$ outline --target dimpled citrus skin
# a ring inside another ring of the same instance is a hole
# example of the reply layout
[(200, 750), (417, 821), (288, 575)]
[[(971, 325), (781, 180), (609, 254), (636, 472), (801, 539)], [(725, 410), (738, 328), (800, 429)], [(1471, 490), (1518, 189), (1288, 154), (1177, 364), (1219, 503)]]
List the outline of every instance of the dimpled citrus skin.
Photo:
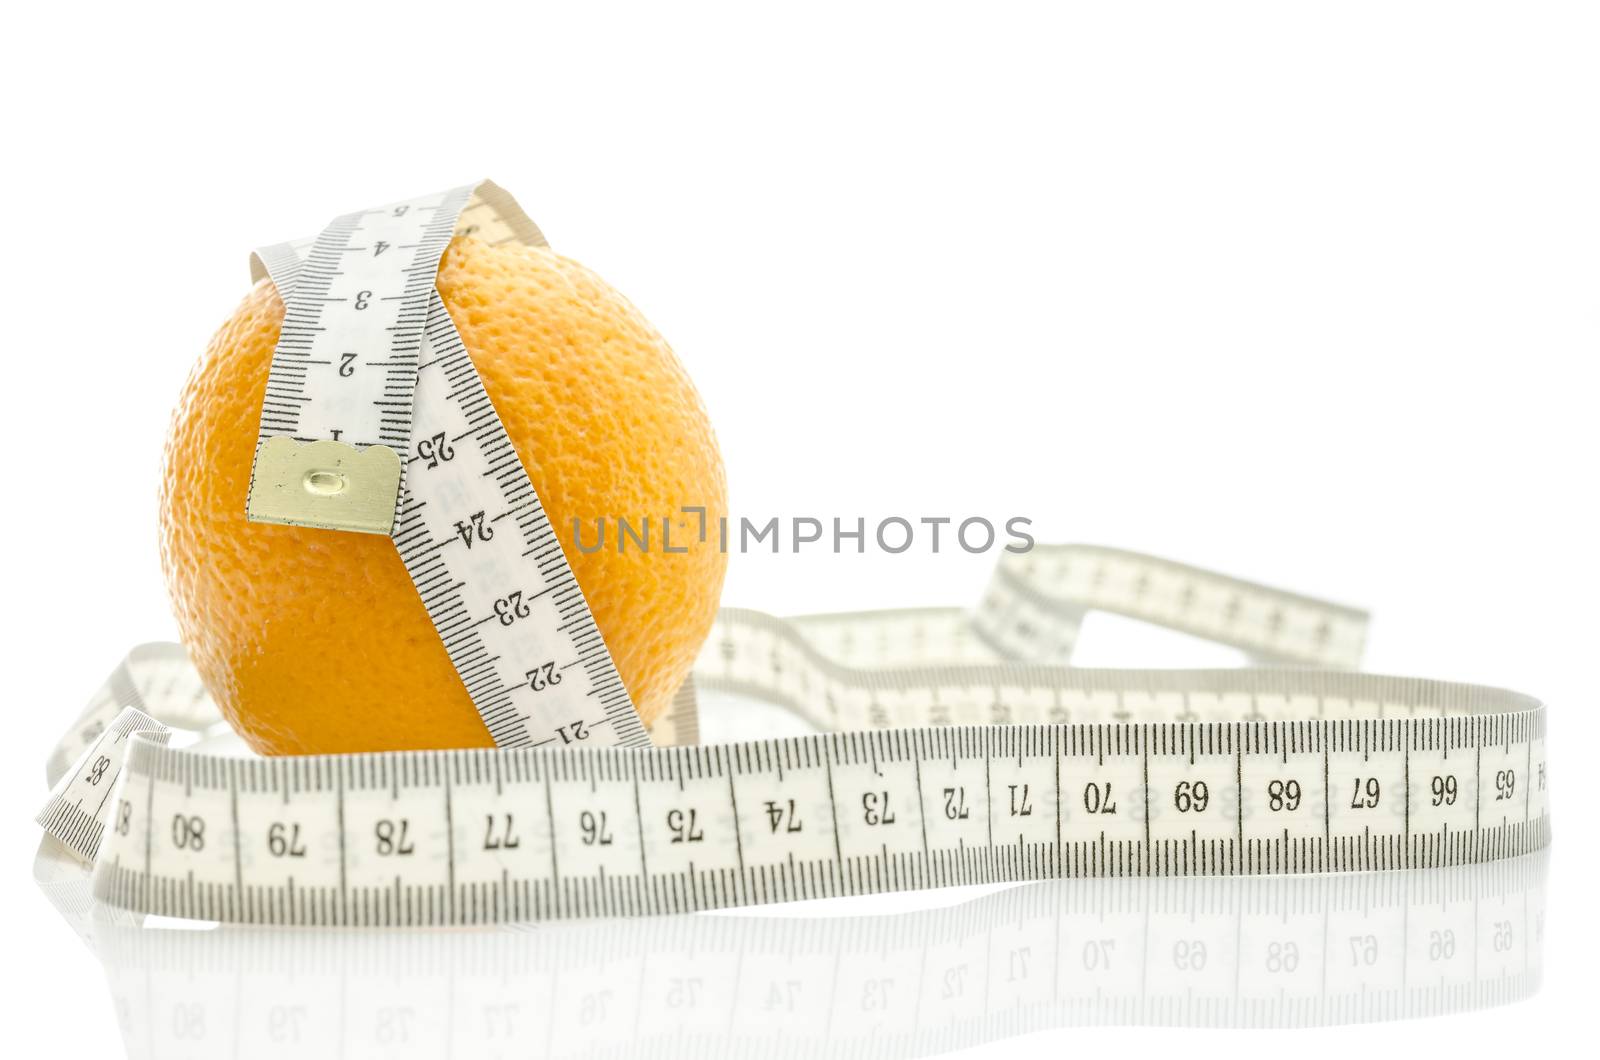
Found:
[[(383, 536), (249, 523), (244, 513), (266, 379), (284, 311), (275, 288), (265, 280), (257, 285), (216, 335), (187, 381), (168, 436), (160, 504), (162, 560), (179, 627), (196, 666), (227, 719), (255, 751), (276, 754), (491, 746), (491, 738), (457, 676), (391, 540)], [(702, 402), (668, 345), (633, 306), (586, 268), (545, 249), (456, 239), (443, 256), (438, 288), (560, 539), (624, 683), (647, 725), (660, 715), (687, 673), (714, 618), (726, 563), (713, 532), (702, 545), (695, 515), (674, 527), (672, 554), (660, 550), (660, 520), (687, 505), (704, 505), (711, 520), (726, 512), (723, 466)], [(651, 518), (650, 552), (616, 550), (615, 518)], [(572, 547), (574, 517), (583, 520), (585, 546), (594, 546), (597, 517), (607, 520), (606, 548), (587, 554)]]

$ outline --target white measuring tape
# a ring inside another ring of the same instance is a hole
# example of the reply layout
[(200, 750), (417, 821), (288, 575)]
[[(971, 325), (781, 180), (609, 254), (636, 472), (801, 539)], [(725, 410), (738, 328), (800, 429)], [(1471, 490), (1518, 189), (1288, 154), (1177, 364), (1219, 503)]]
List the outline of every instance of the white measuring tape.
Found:
[[(431, 283), (456, 210), (499, 238), (538, 238), (506, 194), (488, 183), (339, 218), (304, 253), (286, 244), (257, 256), (287, 296), (249, 504), (252, 519), (393, 533), (431, 616), (499, 749), (257, 759), (227, 759), (164, 745), (143, 732), (203, 728), (215, 714), (179, 647), (146, 646), (124, 662), (50, 760), (55, 790), (40, 823), (96, 868), (95, 895), (118, 907), (166, 915), (271, 924), (444, 924), (668, 912), (952, 884), (1069, 877), (1296, 873), (1455, 865), (1520, 855), (1548, 842), (1544, 707), (1501, 689), (1341, 672), (1359, 661), (1366, 618), (1349, 609), (1133, 553), (1072, 545), (1005, 556), (980, 607), (780, 618), (725, 609), (694, 670), (697, 685), (782, 702), (827, 729), (873, 729), (727, 745), (649, 747), (550, 526)], [(1086, 611), (1122, 613), (1238, 647), (1263, 662), (1316, 668), (1189, 671), (1072, 669), (1066, 665)], [(524, 674), (549, 666), (573, 676), (534, 699), (519, 693)], [(461, 513), (512, 514), (521, 534), (479, 535)], [(693, 721), (687, 689), (674, 712), (678, 739)]]
[(509, 196), (489, 181), (338, 217), (300, 253), (292, 244), (266, 248), (253, 257), (253, 274), (269, 273), (284, 300), (284, 320), (265, 392), (260, 439), (246, 510), (253, 521), (391, 534), (455, 669), (498, 746), (534, 746), (581, 737), (599, 743), (647, 746), (649, 742), (540, 502), (434, 285), (440, 257), (458, 225), (476, 238), (544, 244), (543, 237)]

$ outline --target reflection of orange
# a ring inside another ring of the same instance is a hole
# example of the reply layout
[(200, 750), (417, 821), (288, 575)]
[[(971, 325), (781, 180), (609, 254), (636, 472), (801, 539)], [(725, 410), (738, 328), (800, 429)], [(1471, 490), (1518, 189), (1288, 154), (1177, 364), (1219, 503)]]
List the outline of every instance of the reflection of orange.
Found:
[[(244, 511), (265, 383), (284, 309), (275, 289), (265, 281), (252, 291), (211, 342), (186, 384), (168, 438), (161, 499), (162, 558), (180, 629), (200, 673), (234, 728), (263, 754), (486, 746), (492, 743), (438, 638), (392, 542), (380, 536), (248, 523)], [(583, 520), (585, 546), (593, 546), (596, 519), (663, 519), (687, 505), (704, 505), (713, 520), (726, 512), (721, 457), (698, 393), (663, 339), (631, 304), (586, 268), (546, 250), (457, 239), (444, 255), (437, 286), (559, 536), (625, 684), (647, 724), (660, 715), (687, 672), (714, 617), (727, 558), (713, 545), (672, 537), (688, 554), (608, 548), (585, 554), (571, 547), (574, 518)]]

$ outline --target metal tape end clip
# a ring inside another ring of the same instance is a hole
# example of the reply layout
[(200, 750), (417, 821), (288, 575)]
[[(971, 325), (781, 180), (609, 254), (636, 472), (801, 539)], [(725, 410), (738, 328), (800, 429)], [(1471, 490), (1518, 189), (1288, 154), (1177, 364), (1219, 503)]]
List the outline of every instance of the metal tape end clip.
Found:
[(258, 449), (247, 505), (249, 521), (388, 535), (392, 533), (402, 470), (399, 454), (385, 445), (372, 445), (359, 450), (343, 442), (320, 440), (302, 443), (285, 436), (268, 438)]

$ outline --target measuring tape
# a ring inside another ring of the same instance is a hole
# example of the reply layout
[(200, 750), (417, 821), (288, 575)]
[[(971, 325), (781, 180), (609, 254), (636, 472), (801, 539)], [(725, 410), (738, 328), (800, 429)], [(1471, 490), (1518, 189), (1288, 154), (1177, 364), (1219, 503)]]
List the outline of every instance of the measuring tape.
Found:
[[(252, 519), (392, 534), (498, 749), (246, 760), (190, 751), (149, 735), (212, 725), (215, 711), (178, 646), (147, 646), (128, 657), (51, 757), (52, 795), (40, 823), (95, 868), (95, 895), (116, 907), (165, 915), (268, 924), (453, 924), (684, 911), (921, 887), (1069, 877), (1300, 873), (1463, 864), (1524, 854), (1548, 842), (1544, 707), (1532, 698), (1499, 689), (1343, 672), (1360, 660), (1366, 616), (1346, 608), (1163, 560), (1100, 547), (1048, 546), (1004, 556), (979, 607), (782, 618), (725, 609), (656, 743), (691, 739), (694, 686), (768, 699), (838, 733), (724, 745), (650, 747), (548, 522), (431, 282), (457, 216), (488, 238), (543, 241), (507, 195), (488, 183), (340, 217), (312, 242), (262, 250), (255, 264), (285, 291), (285, 324), (270, 378), (248, 508)], [(1083, 616), (1093, 610), (1124, 614), (1233, 646), (1273, 668), (1210, 671), (1090, 670), (1067, 666)], [(519, 701), (513, 676), (554, 657), (576, 675), (557, 700)], [(466, 509), (509, 514), (522, 532), (452, 549), (455, 516)], [(592, 735), (580, 750), (559, 736), (578, 717)], [(511, 606), (517, 622), (488, 621)]]
[[(269, 274), (285, 303), (283, 324), (266, 385), (258, 447), (246, 506), (251, 521), (390, 534), (463, 684), (497, 746), (539, 746), (580, 733), (596, 743), (648, 746), (649, 741), (555, 534), (434, 284), (440, 258), (457, 227), (474, 238), (544, 245), (544, 238), (505, 191), (488, 181), (338, 217), (302, 251), (287, 243), (256, 252), (251, 274)], [(557, 677), (534, 684), (527, 675), (536, 672)]]
[(206, 931), (152, 929), (89, 902), (79, 867), (42, 858), (36, 873), (46, 893), (81, 931), (104, 967), (130, 1057), (211, 1056), (243, 1040), (254, 1055), (427, 1057), (454, 1056), (923, 1056), (1046, 1029), (1085, 1025), (1300, 1027), (1425, 1017), (1510, 1003), (1534, 994), (1541, 979), (1547, 854), (1429, 872), (1226, 879), (1076, 880), (1013, 887), (949, 906), (883, 915), (660, 917), (480, 931), (286, 932), (237, 927)]

